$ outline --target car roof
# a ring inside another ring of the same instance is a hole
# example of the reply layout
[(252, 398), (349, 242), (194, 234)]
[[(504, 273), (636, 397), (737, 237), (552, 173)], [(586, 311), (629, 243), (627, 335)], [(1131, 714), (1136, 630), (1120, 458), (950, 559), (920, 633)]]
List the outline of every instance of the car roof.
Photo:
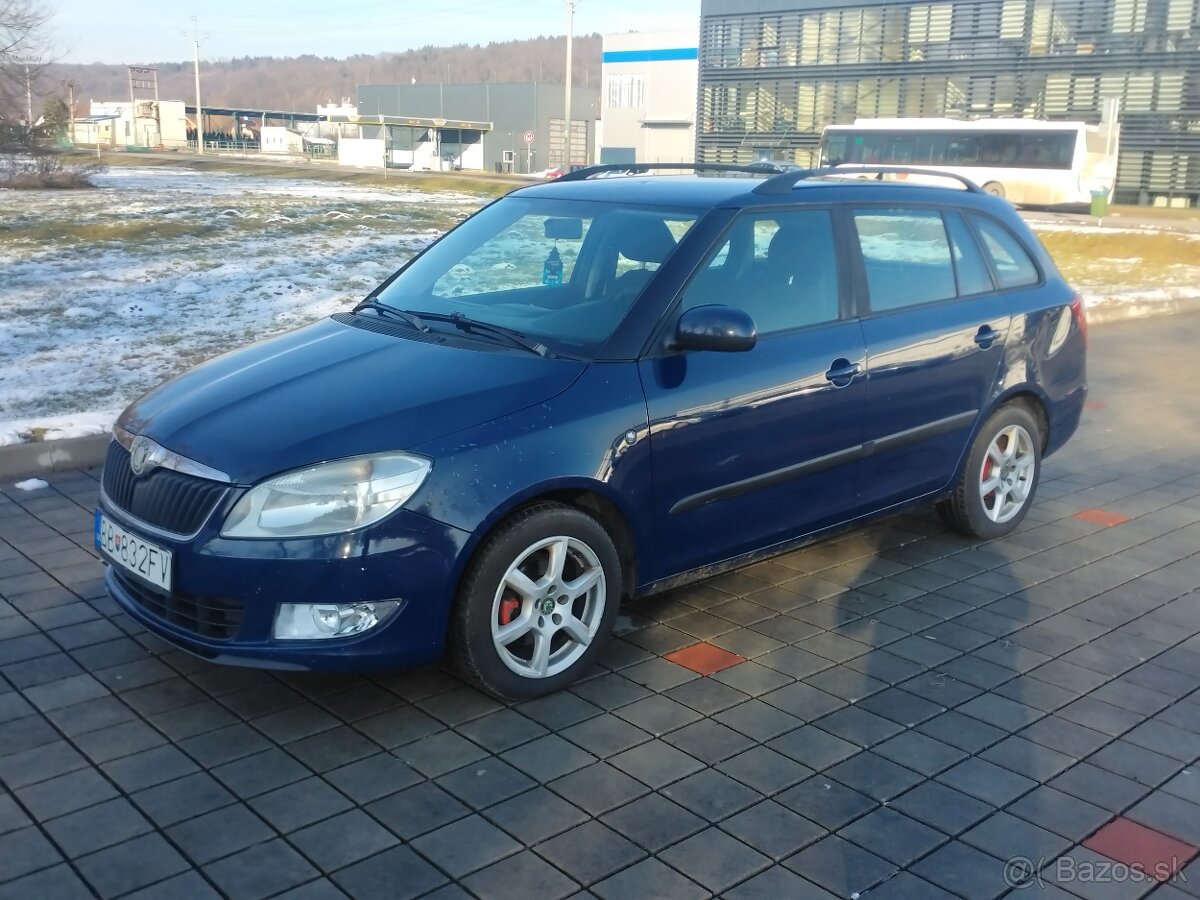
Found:
[[(965, 205), (991, 207), (998, 198), (953, 187), (869, 179), (800, 179), (791, 190), (771, 194), (757, 193), (753, 190), (765, 180), (759, 177), (724, 177), (685, 175), (623, 175), (563, 182), (551, 181), (518, 189), (509, 196), (597, 201), (634, 205), (650, 205), (694, 209), (771, 206), (801, 202), (894, 202)], [(995, 208), (1008, 205), (1002, 201)]]

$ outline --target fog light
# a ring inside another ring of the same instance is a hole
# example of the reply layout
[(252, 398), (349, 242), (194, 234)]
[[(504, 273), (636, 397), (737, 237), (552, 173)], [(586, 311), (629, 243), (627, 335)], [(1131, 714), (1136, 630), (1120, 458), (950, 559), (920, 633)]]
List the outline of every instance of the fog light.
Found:
[(400, 605), (398, 600), (370, 602), (357, 602), (345, 604), (301, 604), (285, 603), (280, 605), (275, 621), (273, 637), (280, 640), (309, 640), (334, 638), (356, 635), (375, 627), (393, 615)]

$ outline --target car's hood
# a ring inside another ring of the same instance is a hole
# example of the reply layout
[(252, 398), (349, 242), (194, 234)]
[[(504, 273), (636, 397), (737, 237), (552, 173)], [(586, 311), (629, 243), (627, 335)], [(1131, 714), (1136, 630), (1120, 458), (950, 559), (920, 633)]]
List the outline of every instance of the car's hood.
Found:
[(388, 450), (402, 450), (541, 402), (561, 392), (577, 378), (587, 363), (514, 352), (425, 342), (374, 332), (329, 319), (214, 359), (154, 389), (131, 405), (117, 422), (129, 432), (147, 436), (172, 451), (228, 474), (237, 483), (248, 484), (279, 472), (335, 458)]

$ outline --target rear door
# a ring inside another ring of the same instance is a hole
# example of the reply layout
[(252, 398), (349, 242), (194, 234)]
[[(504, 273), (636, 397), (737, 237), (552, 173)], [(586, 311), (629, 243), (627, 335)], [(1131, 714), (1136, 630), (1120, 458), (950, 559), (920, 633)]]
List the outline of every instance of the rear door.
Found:
[(861, 255), (865, 308), (862, 325), (868, 352), (863, 444), (858, 493), (862, 512), (870, 512), (941, 489), (950, 481), (998, 376), (1011, 323), (1007, 299), (999, 292), (974, 236), (959, 213), (932, 208), (890, 206), (853, 208), (852, 217)]

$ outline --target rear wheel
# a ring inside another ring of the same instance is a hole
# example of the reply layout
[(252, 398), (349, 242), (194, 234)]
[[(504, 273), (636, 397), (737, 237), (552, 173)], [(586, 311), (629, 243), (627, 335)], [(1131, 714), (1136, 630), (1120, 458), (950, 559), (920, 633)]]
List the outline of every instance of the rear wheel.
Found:
[(1008, 404), (993, 413), (978, 432), (954, 493), (938, 505), (939, 514), (948, 525), (967, 535), (985, 539), (993, 539), (1009, 534), (1020, 524), (1032, 503), (1040, 474), (1042, 438), (1037, 421), (1022, 404)]
[(1002, 198), (1006, 198), (1006, 192), (1004, 186), (998, 182), (992, 181), (985, 184), (982, 188), (986, 193)]
[(620, 599), (621, 573), (619, 558), (612, 539), (600, 523), (582, 511), (561, 504), (544, 504), (521, 511), (502, 525), (486, 541), (469, 568), (459, 589), (452, 626), (452, 645), (456, 663), (465, 676), (489, 692), (504, 699), (524, 699), (550, 693), (570, 684), (592, 665), (610, 636)]

